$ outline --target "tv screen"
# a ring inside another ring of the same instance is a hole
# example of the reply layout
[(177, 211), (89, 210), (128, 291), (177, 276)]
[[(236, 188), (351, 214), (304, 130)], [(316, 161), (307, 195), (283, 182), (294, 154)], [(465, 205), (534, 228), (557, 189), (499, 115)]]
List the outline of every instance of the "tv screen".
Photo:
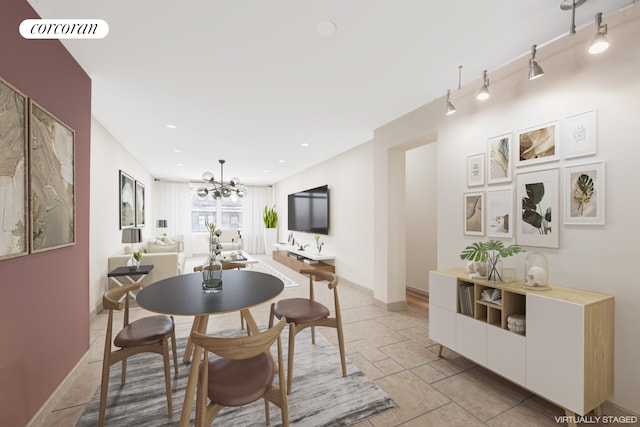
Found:
[(329, 229), (329, 190), (327, 185), (291, 194), (288, 195), (288, 229), (292, 231), (296, 231), (328, 235)]

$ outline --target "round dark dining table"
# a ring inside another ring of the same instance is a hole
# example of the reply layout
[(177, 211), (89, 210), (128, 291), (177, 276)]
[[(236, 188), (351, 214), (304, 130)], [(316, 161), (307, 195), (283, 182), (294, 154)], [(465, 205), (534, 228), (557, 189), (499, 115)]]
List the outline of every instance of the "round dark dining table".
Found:
[[(150, 311), (171, 315), (183, 315), (196, 316), (193, 329), (200, 333), (206, 334), (208, 315), (240, 311), (247, 324), (247, 329), (252, 333), (259, 332), (258, 327), (248, 308), (259, 305), (279, 295), (285, 287), (282, 280), (269, 274), (247, 270), (224, 270), (222, 277), (223, 283), (221, 293), (204, 293), (202, 289), (202, 274), (197, 272), (172, 277), (150, 284), (139, 291), (136, 297), (137, 304)], [(190, 425), (190, 418), (195, 397), (198, 371), (202, 356), (202, 348), (195, 346), (182, 409), (179, 426), (186, 427)]]

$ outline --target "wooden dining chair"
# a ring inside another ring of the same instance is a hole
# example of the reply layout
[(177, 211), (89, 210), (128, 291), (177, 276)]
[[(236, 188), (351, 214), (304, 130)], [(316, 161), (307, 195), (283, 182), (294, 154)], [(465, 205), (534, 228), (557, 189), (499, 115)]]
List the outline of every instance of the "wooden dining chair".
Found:
[[(190, 336), (193, 343), (203, 348), (204, 354), (198, 377), (196, 400), (196, 427), (210, 426), (222, 408), (242, 406), (264, 398), (265, 406), (266, 425), (270, 424), (269, 402), (280, 407), (283, 427), (289, 426), (287, 395), (283, 367), (283, 356), (280, 336), (287, 319), (281, 319), (279, 323), (265, 331), (246, 336), (231, 338), (210, 337), (193, 331)], [(270, 348), (277, 340), (277, 363), (273, 357)], [(209, 361), (209, 351), (221, 357)], [(276, 372), (278, 376), (278, 385), (273, 385)]]
[[(338, 280), (334, 273), (326, 271), (313, 269), (301, 269), (300, 274), (309, 275), (309, 298), (296, 298), (284, 299), (272, 304), (269, 323), (270, 328), (276, 316), (279, 319), (286, 318), (289, 325), (287, 384), (287, 393), (291, 394), (292, 386), (295, 339), (296, 334), (306, 328), (311, 328), (311, 334), (312, 344), (315, 344), (315, 326), (322, 326), (336, 328), (337, 332), (342, 369), (342, 376), (346, 377), (346, 366), (343, 329), (337, 286)], [(314, 279), (328, 281), (328, 288), (333, 291), (335, 317), (330, 317), (330, 310), (324, 305), (315, 300), (314, 287)]]
[[(246, 268), (246, 263), (228, 261), (230, 262), (222, 262), (222, 270), (241, 269)], [(186, 342), (185, 351), (183, 356), (183, 360), (186, 364), (190, 360), (193, 352), (193, 344), (190, 338)], [(196, 317), (192, 325), (191, 332), (198, 330), (198, 323), (201, 321), (199, 317)], [(193, 272), (201, 272), (205, 266), (203, 265), (193, 266)], [(241, 328), (245, 330), (245, 324), (244, 319), (241, 312), (240, 314)]]
[[(99, 416), (99, 427), (104, 426), (110, 367), (118, 362), (122, 362), (121, 369), (121, 384), (124, 385), (126, 381), (126, 374), (127, 360), (131, 355), (147, 352), (162, 354), (164, 361), (164, 373), (169, 419), (173, 416), (171, 389), (170, 367), (168, 343), (170, 338), (173, 352), (175, 375), (178, 375), (177, 355), (174, 322), (172, 317), (164, 315), (147, 316), (129, 323), (129, 309), (130, 293), (141, 288), (140, 284), (135, 283), (129, 285), (108, 290), (103, 297), (103, 308), (109, 311), (104, 351)], [(112, 350), (114, 311), (123, 311), (123, 327), (113, 339), (113, 345), (119, 349)]]

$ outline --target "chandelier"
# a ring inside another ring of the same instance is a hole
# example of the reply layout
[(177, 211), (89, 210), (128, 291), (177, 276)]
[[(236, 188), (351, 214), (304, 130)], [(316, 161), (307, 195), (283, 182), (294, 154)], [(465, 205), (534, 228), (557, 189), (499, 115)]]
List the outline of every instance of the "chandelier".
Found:
[(223, 166), (226, 160), (219, 160), (221, 172), (219, 181), (215, 180), (213, 173), (209, 172), (205, 172), (202, 176), (202, 180), (211, 186), (211, 188), (202, 187), (197, 190), (198, 196), (205, 197), (210, 193), (214, 199), (227, 198), (235, 194), (238, 197), (243, 197), (246, 192), (245, 188), (240, 184), (239, 178), (233, 177), (229, 182), (225, 182), (223, 178)]

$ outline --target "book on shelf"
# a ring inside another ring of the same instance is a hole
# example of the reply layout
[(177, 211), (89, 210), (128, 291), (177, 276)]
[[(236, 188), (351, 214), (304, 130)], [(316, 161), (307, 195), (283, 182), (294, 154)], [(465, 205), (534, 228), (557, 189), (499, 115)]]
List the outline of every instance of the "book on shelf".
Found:
[(473, 316), (474, 290), (474, 285), (461, 285), (459, 289), (459, 293), (460, 313), (463, 314)]
[(484, 289), (481, 293), (480, 300), (492, 303), (497, 305), (501, 305), (501, 299), (502, 293), (500, 289)]
[(309, 264), (318, 264), (319, 262), (319, 261), (306, 258), (303, 261), (304, 263)]

